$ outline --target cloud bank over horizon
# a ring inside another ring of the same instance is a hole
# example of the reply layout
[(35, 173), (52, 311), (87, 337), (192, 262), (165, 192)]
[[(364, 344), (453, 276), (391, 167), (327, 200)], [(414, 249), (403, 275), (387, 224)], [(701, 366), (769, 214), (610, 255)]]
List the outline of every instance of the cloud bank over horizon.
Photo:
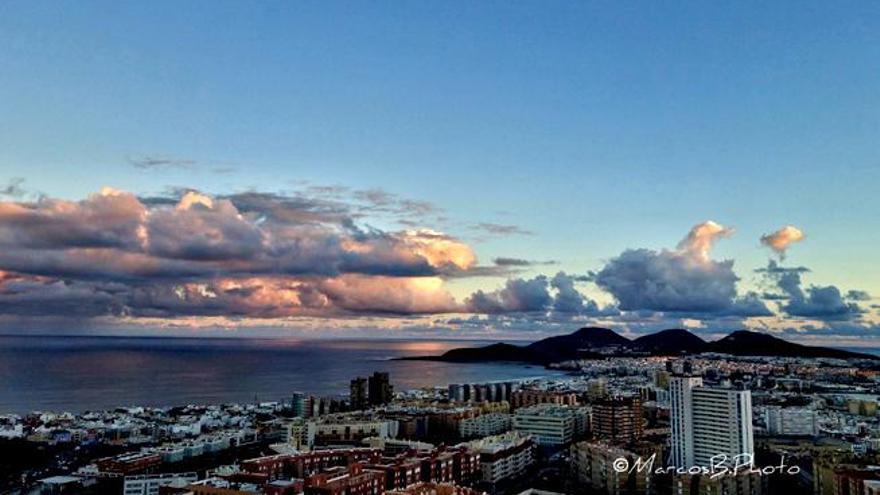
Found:
[[(402, 198), (381, 190), (353, 191), (340, 186), (308, 188), (302, 192), (285, 194), (254, 191), (214, 196), (192, 189), (177, 189), (161, 195), (141, 196), (107, 187), (78, 201), (44, 197), (25, 199), (18, 180), (0, 204), (0, 325), (6, 328), (42, 327), (73, 321), (79, 326), (156, 327), (351, 327), (468, 332), (563, 331), (582, 324), (605, 324), (633, 333), (679, 325), (708, 332), (741, 327), (827, 336), (877, 333), (876, 312), (871, 313), (871, 295), (861, 290), (803, 284), (807, 268), (781, 266), (789, 245), (804, 239), (803, 231), (789, 224), (759, 239), (780, 257), (755, 271), (766, 289), (744, 288), (731, 260), (715, 260), (711, 254), (716, 243), (734, 234), (734, 229), (710, 220), (695, 225), (673, 249), (627, 248), (594, 271), (534, 273), (555, 263), (508, 256), (481, 265), (474, 247), (462, 238), (441, 231), (439, 209), (430, 203)], [(480, 223), (478, 230), (496, 236), (534, 234), (517, 226)], [(461, 298), (453, 295), (448, 283), (471, 278), (475, 285), (502, 278)], [(380, 229), (369, 224), (377, 216), (391, 217), (400, 228)]]

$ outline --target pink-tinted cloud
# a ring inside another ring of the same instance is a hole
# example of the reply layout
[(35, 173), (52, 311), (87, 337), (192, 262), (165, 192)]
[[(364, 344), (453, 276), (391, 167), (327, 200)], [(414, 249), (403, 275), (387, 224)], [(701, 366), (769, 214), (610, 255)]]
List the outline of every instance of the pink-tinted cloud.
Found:
[[(164, 197), (142, 199), (125, 192), (107, 188), (80, 201), (45, 199), (34, 202), (0, 202), (0, 314), (32, 314), (109, 315), (143, 317), (217, 316), (251, 318), (274, 318), (363, 314), (417, 314), (450, 312), (462, 309), (444, 287), (445, 276), (459, 276), (479, 267), (472, 247), (449, 235), (426, 228), (390, 232), (356, 226), (356, 216), (344, 205), (306, 198), (256, 193), (217, 197), (186, 189), (175, 199)], [(403, 201), (389, 196), (388, 203)]]
[(349, 273), (395, 276), (436, 276), (448, 271), (465, 272), (477, 263), (472, 248), (452, 237), (432, 230), (389, 232), (357, 229), (352, 219), (343, 215), (323, 216), (309, 205), (303, 206), (290, 198), (251, 195), (240, 199), (245, 206), (243, 212), (236, 204), (237, 198), (214, 198), (189, 190), (174, 204), (164, 201), (142, 201), (134, 195), (108, 188), (81, 201), (44, 199), (34, 203), (0, 201), (0, 269), (35, 275), (111, 279), (270, 275), (276, 274), (332, 276)]
[(793, 244), (802, 241), (805, 237), (804, 233), (799, 229), (792, 225), (786, 225), (776, 231), (762, 236), (760, 240), (762, 244), (770, 248), (784, 261), (788, 248)]

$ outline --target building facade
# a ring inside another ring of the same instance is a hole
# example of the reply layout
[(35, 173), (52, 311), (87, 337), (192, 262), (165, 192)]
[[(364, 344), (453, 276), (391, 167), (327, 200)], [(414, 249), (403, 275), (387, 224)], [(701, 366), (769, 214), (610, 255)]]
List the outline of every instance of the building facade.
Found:
[(670, 384), (671, 460), (672, 464), (679, 467), (706, 466), (713, 464), (732, 464), (745, 455), (754, 456), (751, 395), (750, 391), (727, 388), (704, 387), (700, 377), (685, 375), (677, 375), (672, 378)]

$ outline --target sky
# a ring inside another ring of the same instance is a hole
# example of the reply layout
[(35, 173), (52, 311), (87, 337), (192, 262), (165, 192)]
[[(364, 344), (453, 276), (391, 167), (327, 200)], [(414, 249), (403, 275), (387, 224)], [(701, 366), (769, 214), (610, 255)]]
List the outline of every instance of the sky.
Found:
[(869, 345), (879, 336), (880, 270), (877, 187), (880, 168), (880, 6), (872, 2), (736, 2), (731, 4), (628, 2), (30, 2), (0, 3), (0, 332), (119, 333), (211, 331), (318, 335), (535, 336), (597, 323), (628, 334), (681, 326), (709, 334), (745, 328), (849, 345)]

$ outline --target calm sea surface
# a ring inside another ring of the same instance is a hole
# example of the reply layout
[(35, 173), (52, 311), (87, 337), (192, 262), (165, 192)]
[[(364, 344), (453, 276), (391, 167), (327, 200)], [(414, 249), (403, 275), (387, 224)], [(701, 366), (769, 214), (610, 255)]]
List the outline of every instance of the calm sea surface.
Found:
[(389, 361), (395, 357), (439, 354), (451, 348), (485, 345), (481, 342), (374, 340), (317, 340), (181, 338), (75, 337), (34, 337), (0, 336), (0, 413), (22, 413), (34, 410), (68, 411), (77, 412), (131, 405), (159, 406), (238, 401), (281, 400), (297, 390), (317, 395), (347, 394), (349, 380), (355, 376), (364, 376), (377, 370), (388, 371), (397, 390), (454, 383), (547, 376), (554, 373), (540, 367), (510, 364), (459, 364), (423, 361)]

